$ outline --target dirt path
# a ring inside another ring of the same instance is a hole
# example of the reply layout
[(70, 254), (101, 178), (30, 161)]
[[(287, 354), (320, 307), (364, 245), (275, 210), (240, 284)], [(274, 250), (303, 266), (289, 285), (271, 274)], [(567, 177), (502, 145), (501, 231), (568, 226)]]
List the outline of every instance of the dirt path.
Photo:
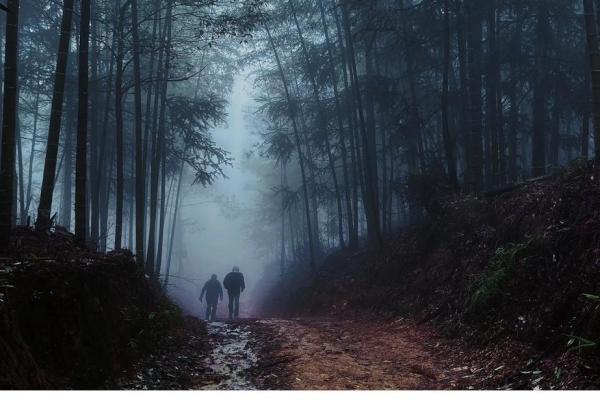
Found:
[(329, 319), (266, 319), (208, 323), (206, 327), (197, 320), (190, 319), (183, 330), (173, 337), (165, 348), (136, 365), (134, 371), (111, 388), (148, 389), (242, 390), (269, 389), (381, 389), (494, 389), (498, 388), (543, 389), (578, 387), (573, 379), (578, 371), (564, 368), (557, 378), (557, 359), (530, 366), (519, 353), (500, 343), (498, 347), (475, 349), (466, 347), (457, 342), (444, 340), (431, 329), (408, 320)]
[(273, 335), (267, 347), (263, 349), (258, 381), (263, 381), (262, 385), (293, 389), (432, 389), (451, 388), (456, 385), (452, 374), (447, 374), (438, 359), (427, 350), (415, 335), (402, 324), (383, 326), (378, 323), (364, 321), (304, 319), (300, 320), (273, 320), (260, 320), (254, 327), (259, 337)]
[(257, 388), (249, 372), (258, 365), (258, 360), (256, 342), (252, 342), (254, 335), (247, 324), (212, 322), (207, 324), (212, 350), (205, 360), (206, 364), (217, 379), (213, 382), (198, 387), (199, 389), (218, 390), (252, 390)]

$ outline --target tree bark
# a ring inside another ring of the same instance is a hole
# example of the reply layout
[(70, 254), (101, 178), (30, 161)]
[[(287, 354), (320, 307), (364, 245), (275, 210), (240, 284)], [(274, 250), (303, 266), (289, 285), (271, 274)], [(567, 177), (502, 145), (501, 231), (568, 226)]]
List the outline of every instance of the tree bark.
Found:
[(118, 20), (116, 33), (117, 37), (116, 71), (115, 84), (115, 121), (116, 125), (115, 129), (116, 159), (116, 194), (115, 231), (114, 248), (117, 250), (121, 249), (122, 243), (123, 221), (124, 187), (124, 155), (123, 132), (123, 90), (122, 86), (123, 74), (124, 43), (123, 32), (123, 28), (125, 7), (121, 5), (121, 0), (116, 0), (116, 9), (118, 13)]
[(267, 33), (270, 44), (277, 63), (279, 73), (284, 89), (289, 112), (294, 134), (303, 184), (303, 190), (306, 215), (306, 222), (308, 229), (310, 268), (314, 272), (316, 268), (312, 228), (311, 223), (311, 215), (310, 211), (306, 177), (303, 152), (302, 152), (299, 132), (295, 115), (295, 109), (292, 102), (287, 82), (278, 53), (267, 25), (265, 24), (265, 29)]
[(27, 182), (26, 203), (26, 213), (29, 214), (31, 204), (32, 196), (32, 188), (33, 168), (33, 164), (36, 146), (37, 138), (37, 134), (39, 115), (39, 110), (40, 90), (37, 91), (35, 100), (34, 105), (34, 117), (33, 124), (32, 141), (30, 151), (28, 166), (28, 178)]
[(75, 239), (81, 245), (86, 245), (87, 225), (86, 183), (87, 177), (87, 145), (88, 123), (88, 73), (89, 63), (88, 59), (89, 53), (90, 13), (91, 0), (82, 0), (81, 7), (81, 13), (79, 55), (79, 78), (78, 101), (78, 125), (76, 155), (75, 204)]
[(75, 104), (75, 92), (71, 90), (66, 96), (65, 127), (64, 134), (64, 148), (62, 154), (62, 162), (63, 166), (62, 175), (61, 214), (61, 223), (67, 230), (71, 230), (72, 204), (72, 189), (73, 167), (73, 140), (76, 129)]
[(349, 83), (347, 53), (344, 43), (344, 35), (338, 14), (335, 5), (332, 10), (334, 17), (338, 41), (340, 47), (339, 51), (342, 65), (341, 66), (344, 87), (345, 99), (345, 112), (348, 124), (348, 136), (350, 148), (350, 165), (352, 169), (351, 192), (352, 213), (349, 219), (352, 223), (349, 237), (350, 247), (355, 247), (358, 243), (358, 196), (359, 176), (363, 176), (357, 172), (362, 170), (360, 160), (360, 156), (357, 156), (358, 150), (355, 139), (355, 134), (356, 124), (354, 123), (355, 113), (355, 109), (352, 94)]
[(170, 239), (168, 252), (166, 264), (166, 270), (164, 282), (163, 287), (163, 291), (166, 292), (168, 284), (170, 271), (172, 254), (174, 242), (175, 232), (177, 219), (180, 206), (181, 183), (182, 183), (184, 168), (184, 164), (183, 160), (182, 160), (179, 172), (179, 176), (176, 196), (172, 218), (172, 223)]
[(54, 84), (48, 135), (42, 183), (36, 223), (36, 229), (43, 230), (49, 228), (54, 188), (55, 184), (54, 179), (56, 168), (62, 118), (62, 113), (66, 73), (67, 69), (73, 10), (73, 0), (64, 0), (63, 7), (63, 12), (59, 42)]
[(600, 52), (598, 40), (597, 23), (594, 11), (594, 5), (592, 0), (583, 0), (588, 51), (590, 60), (593, 111), (592, 112), (594, 125), (595, 158), (600, 158)]
[(533, 85), (534, 89), (533, 100), (533, 131), (531, 151), (532, 159), (532, 177), (538, 177), (546, 174), (546, 140), (545, 133), (547, 88), (546, 69), (545, 59), (547, 54), (546, 44), (547, 30), (547, 10), (546, 5), (540, 2), (537, 12), (535, 55), (535, 70), (533, 78)]
[(318, 4), (325, 38), (331, 80), (334, 93), (334, 102), (339, 134), (341, 153), (345, 194), (346, 219), (348, 234), (349, 246), (354, 248), (357, 244), (357, 240), (352, 236), (353, 226), (353, 220), (350, 189), (350, 184), (347, 161), (346, 134), (344, 127), (342, 110), (339, 98), (340, 98), (335, 64), (330, 36), (326, 19), (325, 9), (322, 0), (318, 0)]
[(99, 178), (101, 167), (103, 160), (99, 159), (98, 151), (100, 146), (99, 143), (104, 138), (99, 136), (99, 125), (98, 120), (100, 100), (98, 76), (99, 62), (98, 54), (97, 9), (93, 4), (91, 10), (91, 48), (90, 61), (91, 77), (89, 90), (92, 95), (90, 97), (90, 108), (95, 111), (90, 114), (89, 155), (89, 159), (88, 177), (89, 181), (88, 190), (89, 195), (90, 219), (89, 225), (90, 233), (89, 245), (92, 249), (97, 250), (99, 242), (99, 224), (100, 202)]
[(456, 166), (455, 148), (455, 144), (450, 135), (449, 116), (448, 117), (449, 107), (448, 101), (449, 93), (449, 80), (451, 59), (450, 48), (450, 17), (449, 0), (444, 0), (444, 37), (443, 41), (444, 45), (443, 62), (442, 103), (442, 134), (443, 138), (447, 170), (448, 177), (450, 184), (456, 187), (458, 186)]
[[(135, 183), (136, 227), (135, 232), (136, 236), (135, 240), (136, 246), (136, 260), (140, 269), (143, 269), (145, 265), (144, 260), (145, 212), (145, 181), (143, 164), (144, 162), (143, 145), (141, 83), (140, 47), (138, 15), (138, 0), (131, 0), (132, 28), (132, 38), (134, 93), (134, 120), (135, 142)], [(149, 275), (153, 275), (153, 270), (145, 269)]]
[(342, 13), (345, 32), (348, 55), (348, 60), (350, 68), (350, 77), (351, 79), (358, 112), (363, 151), (362, 150), (365, 187), (365, 194), (364, 199), (366, 207), (367, 229), (367, 234), (369, 243), (374, 244), (378, 247), (382, 245), (382, 240), (380, 228), (375, 189), (373, 185), (377, 180), (377, 173), (373, 169), (373, 163), (370, 156), (369, 145), (369, 141), (365, 123), (357, 70), (354, 46), (350, 26), (348, 9), (346, 4), (342, 3)]
[(469, 74), (468, 80), (469, 90), (469, 110), (468, 114), (469, 122), (469, 130), (467, 134), (466, 146), (465, 150), (467, 155), (466, 160), (467, 162), (465, 174), (465, 186), (470, 191), (478, 191), (482, 189), (483, 180), (482, 161), (483, 152), (482, 141), (482, 101), (481, 97), (482, 79), (481, 73), (482, 33), (482, 24), (481, 5), (480, 0), (469, 0), (468, 19), (469, 28), (467, 41), (468, 43), (467, 58)]
[(15, 178), (15, 138), (18, 119), (17, 115), (18, 69), (19, 6), (19, 0), (8, 0), (7, 5), (8, 11), (6, 19), (5, 53), (4, 62), (3, 114), (2, 125), (2, 143), (0, 169), (0, 250), (7, 250), (9, 247), (11, 230), (13, 222), (13, 201)]
[(338, 231), (339, 243), (342, 249), (345, 245), (343, 233), (343, 216), (339, 186), (329, 136), (326, 127), (326, 121), (321, 102), (314, 72), (302, 31), (299, 23), (294, 5), (293, 0), (289, 0), (290, 7), (301, 44), (304, 57), (306, 63), (314, 100), (318, 111), (318, 127), (323, 138), (324, 136), (329, 167), (332, 176), (337, 208)]
[(489, 163), (491, 168), (488, 168), (489, 174), (486, 178), (487, 186), (496, 187), (500, 181), (500, 154), (498, 130), (498, 87), (499, 83), (497, 80), (499, 76), (496, 72), (498, 68), (498, 63), (496, 51), (496, 0), (490, 0), (488, 14), (488, 60), (487, 83), (486, 95), (487, 103), (487, 116), (486, 114), (489, 144), (485, 144), (488, 151), (488, 159), (485, 163)]
[(152, 271), (154, 276), (158, 279), (158, 272), (155, 268), (156, 240), (156, 226), (158, 206), (158, 192), (160, 168), (162, 158), (163, 142), (165, 133), (168, 81), (170, 66), (171, 26), (171, 8), (172, 2), (169, 2), (166, 18), (166, 47), (164, 63), (161, 67), (162, 75), (162, 86), (160, 92), (160, 106), (159, 127), (153, 138), (152, 151), (150, 189), (150, 206), (149, 208), (150, 214), (148, 244), (146, 271)]

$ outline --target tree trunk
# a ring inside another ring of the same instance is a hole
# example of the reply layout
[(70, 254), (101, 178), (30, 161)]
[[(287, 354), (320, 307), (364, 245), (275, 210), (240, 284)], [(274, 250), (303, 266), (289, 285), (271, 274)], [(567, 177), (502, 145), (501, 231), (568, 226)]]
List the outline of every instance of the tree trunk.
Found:
[(552, 111), (550, 132), (549, 161), (551, 171), (557, 171), (559, 167), (559, 158), (560, 136), (560, 117), (562, 104), (558, 100), (558, 94), (556, 94), (554, 100), (554, 105)]
[(348, 71), (347, 52), (344, 45), (344, 36), (338, 14), (334, 6), (332, 11), (334, 16), (338, 41), (340, 49), (341, 67), (343, 78), (345, 98), (345, 112), (348, 123), (348, 136), (350, 147), (350, 157), (352, 172), (351, 190), (352, 214), (348, 217), (352, 224), (349, 236), (350, 247), (356, 247), (358, 244), (358, 187), (359, 175), (356, 169), (360, 168), (360, 157), (356, 156), (358, 150), (355, 141), (355, 132), (356, 124), (354, 124), (354, 114), (355, 116), (353, 101), (348, 78)]
[[(589, 156), (589, 148), (590, 126), (590, 113), (589, 94), (585, 99), (583, 106), (582, 117), (582, 125), (581, 148), (581, 155), (586, 161)], [(588, 92), (590, 83), (587, 77), (585, 87), (586, 95)]]
[(339, 98), (339, 91), (333, 51), (327, 23), (325, 9), (322, 0), (318, 0), (318, 4), (320, 12), (323, 29), (325, 36), (330, 73), (330, 77), (334, 93), (334, 102), (339, 134), (339, 138), (341, 151), (345, 196), (346, 218), (348, 234), (348, 238), (350, 247), (355, 247), (357, 243), (352, 234), (353, 226), (352, 210), (350, 192), (350, 185), (347, 160), (346, 135), (343, 122), (343, 116)]
[(343, 232), (343, 216), (339, 186), (329, 137), (326, 127), (326, 120), (324, 115), (312, 65), (302, 31), (298, 20), (293, 1), (289, 0), (290, 6), (300, 41), (304, 57), (306, 63), (314, 100), (318, 111), (318, 127), (325, 140), (328, 163), (333, 180), (335, 197), (336, 197), (338, 228), (339, 243), (341, 247), (345, 247)]
[(123, 221), (124, 187), (124, 155), (123, 132), (123, 90), (122, 86), (123, 74), (124, 42), (123, 33), (123, 29), (125, 6), (121, 7), (121, 0), (116, 0), (116, 8), (118, 15), (117, 32), (116, 30), (117, 40), (116, 69), (115, 86), (115, 121), (116, 125), (115, 129), (116, 159), (116, 194), (115, 231), (114, 248), (117, 250), (121, 249), (122, 243)]
[(359, 117), (363, 151), (362, 151), (364, 167), (365, 195), (364, 199), (366, 206), (367, 229), (368, 241), (381, 247), (382, 242), (375, 190), (373, 185), (377, 180), (377, 173), (373, 169), (373, 163), (370, 156), (369, 143), (364, 116), (356, 64), (356, 60), (347, 6), (345, 3), (342, 3), (343, 24), (345, 29), (349, 64), (351, 73), (350, 74)]
[(583, 0), (588, 51), (590, 60), (592, 95), (594, 128), (595, 158), (600, 158), (600, 58), (597, 28), (597, 23), (594, 12), (594, 5), (592, 0)]
[(466, 146), (465, 150), (467, 154), (466, 160), (465, 183), (466, 188), (471, 191), (478, 191), (482, 189), (483, 180), (482, 169), (482, 102), (481, 98), (482, 78), (481, 74), (482, 32), (482, 21), (480, 0), (469, 0), (468, 20), (469, 20), (467, 60), (468, 64), (469, 75), (468, 79), (469, 85), (469, 109), (468, 116), (470, 129), (467, 134)]
[(449, 92), (449, 80), (451, 59), (450, 50), (450, 19), (449, 0), (444, 0), (444, 49), (443, 57), (444, 61), (443, 68), (442, 97), (442, 134), (443, 138), (447, 170), (448, 177), (450, 184), (456, 187), (458, 186), (456, 166), (455, 147), (455, 143), (451, 137), (450, 132), (448, 110), (449, 106), (448, 102)]
[(312, 272), (316, 269), (312, 227), (306, 176), (304, 163), (304, 159), (300, 141), (300, 137), (295, 115), (295, 109), (290, 94), (288, 86), (278, 53), (267, 25), (265, 23), (265, 27), (271, 47), (277, 62), (279, 74), (283, 84), (291, 121), (292, 123), (298, 156), (301, 172), (306, 215), (306, 223), (308, 228), (308, 232), (310, 265)]
[(176, 225), (180, 204), (181, 185), (183, 177), (184, 168), (184, 164), (183, 160), (182, 160), (179, 172), (179, 176), (176, 196), (172, 218), (172, 225), (170, 237), (169, 246), (166, 263), (166, 269), (164, 282), (163, 287), (163, 291), (166, 292), (169, 279), (173, 246), (174, 245), (174, 241)]
[(36, 226), (37, 230), (44, 230), (49, 228), (54, 188), (55, 184), (54, 179), (56, 168), (62, 118), (62, 112), (66, 73), (67, 69), (74, 0), (64, 0), (63, 8), (63, 12), (59, 42), (54, 84), (46, 152), (41, 191)]
[(498, 105), (497, 100), (499, 83), (497, 80), (499, 76), (496, 72), (498, 68), (498, 63), (496, 51), (496, 0), (489, 0), (488, 23), (488, 60), (487, 83), (486, 95), (487, 103), (487, 116), (486, 114), (488, 135), (490, 143), (485, 145), (488, 150), (488, 160), (485, 162), (491, 164), (491, 168), (487, 168), (490, 173), (486, 178), (487, 186), (496, 187), (500, 181), (500, 153), (498, 131)]
[(61, 223), (67, 230), (71, 230), (72, 202), (72, 189), (73, 167), (73, 132), (76, 131), (75, 104), (75, 94), (73, 90), (66, 94), (66, 103), (65, 120), (66, 126), (64, 132), (64, 147), (62, 155), (62, 163), (64, 164), (62, 174), (61, 217)]
[[(115, 58), (114, 50), (117, 42), (117, 33), (113, 31), (111, 49), (109, 56), (109, 68), (106, 86), (107, 93), (105, 98), (103, 119), (101, 143), (99, 155), (96, 166), (97, 170), (97, 184), (100, 189), (99, 202), (99, 219), (100, 251), (106, 251), (108, 220), (108, 209), (110, 200), (111, 178), (113, 168), (114, 156), (114, 151), (110, 151), (114, 148), (114, 143), (108, 131), (110, 111), (113, 99), (112, 95)], [(117, 7), (115, 14), (114, 28), (118, 26), (119, 11)], [(104, 160), (107, 152), (107, 147), (110, 155), (107, 172), (107, 165)]]
[(470, 103), (468, 83), (467, 51), (465, 33), (465, 12), (458, 2), (457, 15), (457, 40), (458, 60), (460, 87), (460, 95), (462, 99), (460, 109), (461, 132), (457, 139), (461, 146), (464, 152), (464, 158), (462, 166), (464, 186), (468, 186), (466, 183), (469, 175), (467, 170), (471, 162), (471, 151), (469, 147), (469, 142), (470, 122), (469, 117)]
[(92, 15), (91, 22), (91, 41), (92, 49), (90, 57), (91, 77), (90, 93), (93, 95), (90, 98), (90, 108), (95, 111), (90, 114), (90, 121), (89, 150), (90, 154), (89, 183), (88, 187), (90, 212), (90, 224), (89, 222), (90, 236), (89, 245), (96, 251), (99, 243), (99, 223), (100, 201), (99, 179), (102, 161), (99, 157), (98, 153), (100, 140), (104, 138), (99, 136), (99, 128), (98, 117), (100, 109), (100, 98), (98, 78), (98, 66), (99, 62), (98, 55), (97, 10), (97, 7), (91, 6)]
[(547, 26), (547, 10), (546, 5), (540, 2), (537, 12), (535, 59), (535, 72), (533, 78), (533, 85), (534, 89), (533, 100), (533, 129), (532, 144), (531, 148), (532, 152), (532, 177), (543, 176), (546, 172), (546, 140), (545, 136), (546, 106), (547, 89), (546, 70), (547, 66), (545, 62), (547, 52), (546, 48)]
[(81, 7), (81, 13), (79, 55), (79, 78), (78, 101), (78, 125), (76, 155), (75, 206), (75, 238), (78, 243), (86, 246), (87, 222), (86, 186), (87, 170), (87, 142), (88, 120), (88, 72), (89, 64), (88, 60), (89, 50), (90, 12), (91, 0), (82, 0)]
[(150, 214), (147, 259), (146, 270), (151, 271), (158, 280), (158, 272), (155, 268), (156, 240), (156, 224), (158, 208), (158, 192), (160, 168), (162, 158), (163, 142), (165, 133), (168, 80), (170, 68), (171, 27), (171, 6), (172, 2), (169, 2), (166, 19), (166, 49), (164, 62), (164, 66), (160, 66), (162, 73), (162, 86), (160, 92), (160, 107), (159, 126), (154, 138), (152, 145), (151, 176), (150, 189)]
[(9, 11), (6, 18), (5, 55), (4, 62), (3, 116), (2, 123), (2, 140), (0, 174), (0, 249), (4, 250), (9, 248), (11, 230), (13, 221), (13, 201), (15, 177), (15, 140), (17, 120), (18, 58), (19, 0), (8, 0), (7, 7)]
[[(144, 269), (144, 245), (145, 223), (145, 181), (143, 165), (144, 161), (143, 146), (142, 113), (141, 84), (140, 46), (138, 16), (138, 0), (131, 0), (132, 28), (132, 38), (134, 93), (134, 119), (135, 141), (135, 183), (136, 227), (135, 231), (136, 237), (136, 260), (140, 269)], [(153, 275), (153, 271), (146, 269), (147, 275)]]
[[(286, 207), (285, 198), (282, 193), (281, 208), (281, 223), (280, 262), (280, 273), (283, 277), (285, 270), (285, 262), (286, 258), (285, 245), (286, 238), (285, 233), (285, 215)], [(281, 186), (283, 190), (287, 187), (286, 166), (284, 160), (281, 163)]]
[[(25, 209), (25, 199), (24, 176), (23, 157), (21, 132), (19, 115), (17, 115), (16, 138), (17, 142), (18, 164), (18, 192), (19, 198), (19, 224), (22, 225), (26, 224), (27, 219)], [(17, 108), (18, 110), (19, 95), (17, 91)]]
[[(154, 86), (159, 87), (157, 81), (157, 84), (150, 83), (146, 85), (145, 113), (144, 136), (144, 176), (147, 176), (147, 172), (150, 166), (152, 157), (150, 156), (151, 152), (149, 147), (150, 143), (150, 129), (151, 125), (149, 122), (151, 119), (152, 94)], [(152, 32), (151, 37), (152, 43), (158, 43), (160, 47), (160, 51), (162, 54), (163, 38), (159, 29), (158, 40), (157, 39), (157, 30), (159, 26), (161, 18), (161, 11), (159, 1), (154, 0), (152, 5), (156, 14), (153, 19)], [(150, 52), (150, 59), (148, 69), (148, 74), (152, 79), (154, 76), (154, 68), (156, 50), (154, 46)], [(155, 99), (158, 94), (157, 90), (154, 95)], [(160, 60), (158, 66), (161, 66)]]
[(163, 250), (164, 245), (163, 243), (165, 223), (166, 223), (166, 215), (167, 199), (168, 201), (166, 190), (166, 150), (164, 137), (161, 137), (162, 154), (163, 154), (161, 165), (161, 183), (160, 214), (158, 230), (159, 230), (158, 238), (156, 262), (156, 267), (157, 275), (160, 276), (161, 264), (162, 266)]
[(36, 145), (37, 137), (37, 132), (39, 116), (39, 109), (40, 89), (36, 94), (34, 105), (34, 117), (33, 124), (32, 141), (30, 151), (28, 166), (28, 178), (27, 182), (26, 205), (26, 213), (29, 214), (31, 204), (32, 196), (32, 188), (33, 168), (33, 164)]
[(510, 82), (507, 86), (507, 93), (510, 103), (510, 108), (508, 118), (508, 132), (507, 136), (508, 154), (508, 166), (507, 171), (509, 182), (516, 182), (518, 178), (518, 170), (517, 166), (518, 152), (518, 139), (519, 117), (519, 106), (517, 96), (518, 73), (516, 60), (520, 58), (521, 52), (521, 44), (522, 22), (518, 22), (516, 26), (512, 42), (511, 48), (515, 56), (511, 58), (510, 67)]

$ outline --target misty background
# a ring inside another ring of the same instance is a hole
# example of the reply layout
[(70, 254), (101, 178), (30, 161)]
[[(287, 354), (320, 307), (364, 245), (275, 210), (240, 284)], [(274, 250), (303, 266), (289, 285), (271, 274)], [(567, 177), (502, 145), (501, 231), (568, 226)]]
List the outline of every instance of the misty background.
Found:
[[(259, 250), (253, 236), (258, 227), (254, 225), (259, 214), (258, 203), (268, 189), (263, 186), (270, 162), (256, 157), (253, 151), (257, 141), (256, 130), (261, 128), (254, 116), (256, 108), (250, 71), (239, 71), (235, 77), (233, 86), (228, 99), (226, 123), (211, 132), (216, 144), (228, 151), (233, 160), (231, 165), (225, 169), (226, 178), (218, 179), (214, 185), (207, 187), (193, 185), (189, 175), (182, 188), (181, 224), (176, 237), (172, 271), (167, 293), (189, 314), (200, 317), (205, 313), (205, 302), (199, 303), (198, 298), (202, 287), (214, 272), (221, 282), (235, 264), (245, 276), (246, 288), (240, 299), (241, 317), (255, 316), (258, 312), (261, 289), (260, 282), (267, 278), (271, 259), (268, 252)], [(224, 289), (224, 301), (219, 304), (218, 317), (227, 317), (227, 294)]]

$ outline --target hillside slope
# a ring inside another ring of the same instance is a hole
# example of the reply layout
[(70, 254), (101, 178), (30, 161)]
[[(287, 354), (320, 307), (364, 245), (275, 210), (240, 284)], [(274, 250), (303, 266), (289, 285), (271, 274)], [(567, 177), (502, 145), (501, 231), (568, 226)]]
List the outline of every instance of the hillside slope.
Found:
[(315, 277), (300, 267), (291, 271), (263, 303), (269, 313), (284, 316), (373, 311), (379, 313), (411, 316), (420, 321), (433, 321), (445, 334), (481, 344), (499, 343), (506, 338), (529, 345), (544, 355), (559, 351), (578, 351), (587, 364), (599, 366), (600, 318), (600, 251), (600, 170), (589, 163), (579, 163), (559, 175), (481, 197), (448, 195), (432, 198), (425, 205), (427, 219), (422, 225), (400, 232), (379, 250), (342, 250), (326, 258)]
[(72, 250), (49, 256), (30, 255), (20, 258), (0, 259), (0, 362), (0, 389), (98, 388), (103, 386), (106, 380), (119, 374), (134, 361), (156, 346), (171, 328), (181, 323), (180, 312), (154, 288), (137, 267), (131, 254), (127, 252), (103, 255)]

